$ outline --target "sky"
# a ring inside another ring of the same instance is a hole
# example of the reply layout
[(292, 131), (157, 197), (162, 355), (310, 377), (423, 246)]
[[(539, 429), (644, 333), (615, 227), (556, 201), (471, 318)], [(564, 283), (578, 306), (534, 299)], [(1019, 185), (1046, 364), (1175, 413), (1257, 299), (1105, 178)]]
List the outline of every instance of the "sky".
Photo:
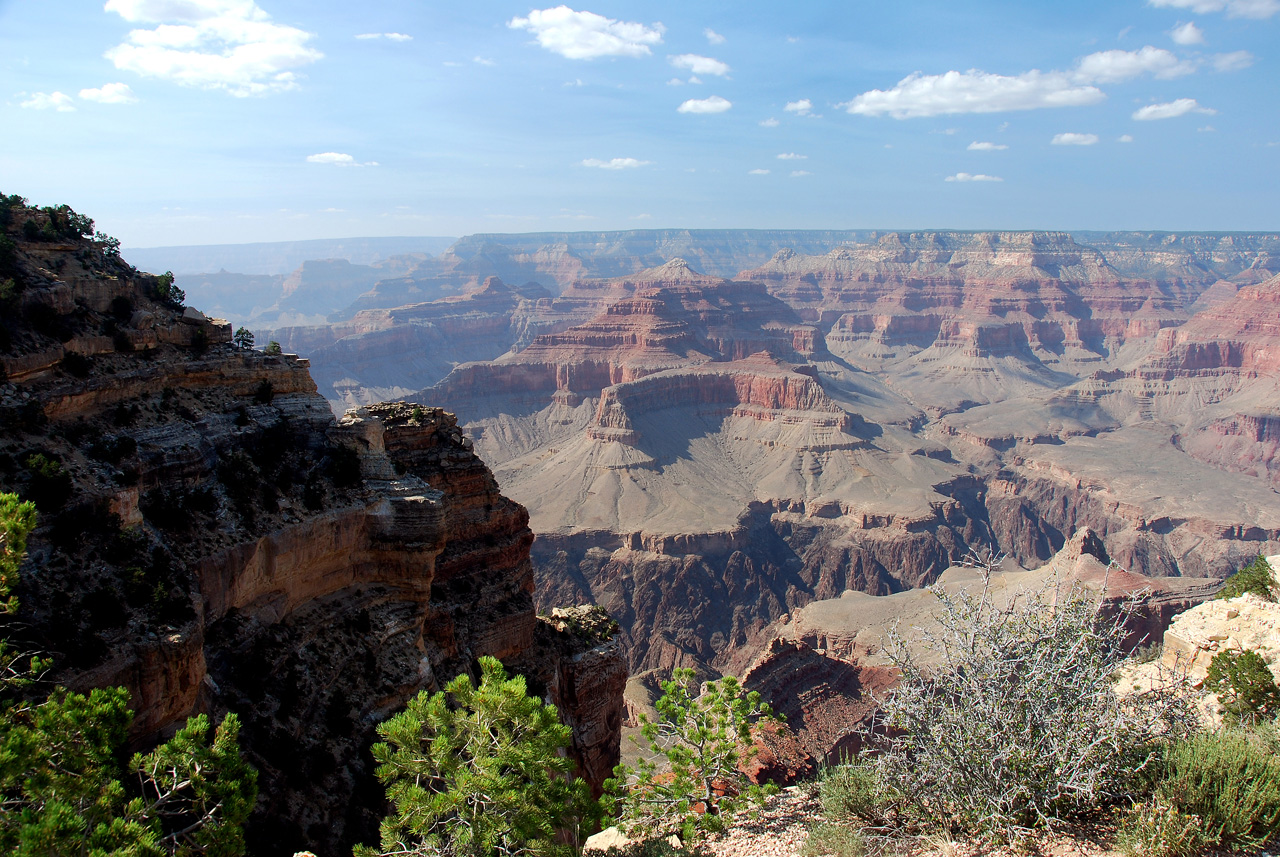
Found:
[(1071, 3), (982, 0), (779, 2), (760, 0), (634, 3), (579, 0), (568, 6), (422, 0), (0, 0), (0, 192), (21, 194), (37, 204), (69, 204), (130, 247), (373, 236), (669, 228), (1280, 230), (1280, 0), (1083, 0)]

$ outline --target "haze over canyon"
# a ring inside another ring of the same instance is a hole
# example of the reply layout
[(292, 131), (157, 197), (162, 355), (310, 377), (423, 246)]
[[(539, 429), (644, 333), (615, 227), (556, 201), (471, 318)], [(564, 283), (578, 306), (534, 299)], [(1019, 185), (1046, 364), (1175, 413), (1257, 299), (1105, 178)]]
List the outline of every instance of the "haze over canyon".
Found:
[[(341, 259), (308, 261), (281, 281), (276, 302), (263, 311), (235, 303), (234, 288), (210, 277), (182, 277), (194, 301), (216, 306), (311, 361), (311, 372), (335, 411), (397, 397), (452, 410), (507, 494), (530, 510), (538, 604), (600, 603), (621, 623), (632, 670), (728, 667), (766, 643), (776, 622), (811, 600), (837, 597), (848, 588), (881, 595), (929, 584), (971, 547), (995, 544), (1028, 568), (1049, 560), (1082, 525), (1098, 534), (1111, 558), (1136, 574), (1219, 578), (1256, 554), (1280, 551), (1280, 278), (1280, 237), (1275, 234), (655, 230), (629, 232), (467, 236), (441, 254), (389, 257), (364, 267)], [(323, 324), (271, 326), (285, 308)]]

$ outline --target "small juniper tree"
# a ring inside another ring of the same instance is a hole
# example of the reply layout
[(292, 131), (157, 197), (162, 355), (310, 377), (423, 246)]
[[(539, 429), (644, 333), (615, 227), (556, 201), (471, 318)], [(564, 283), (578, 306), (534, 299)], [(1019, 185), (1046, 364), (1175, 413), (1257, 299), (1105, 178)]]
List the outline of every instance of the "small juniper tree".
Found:
[(1255, 650), (1224, 650), (1212, 657), (1204, 685), (1217, 694), (1227, 714), (1242, 723), (1255, 724), (1259, 721), (1275, 717), (1280, 711), (1280, 688), (1266, 662)]
[(642, 714), (642, 733), (650, 748), (666, 760), (670, 769), (662, 770), (653, 762), (642, 758), (634, 769), (620, 764), (606, 783), (606, 791), (619, 803), (622, 826), (632, 835), (651, 837), (678, 832), (687, 842), (698, 838), (702, 833), (722, 830), (739, 809), (759, 804), (778, 787), (755, 785), (737, 768), (756, 753), (752, 740), (752, 728), (761, 721), (779, 721), (757, 691), (747, 692), (733, 676), (709, 682), (698, 696), (690, 692), (696, 676), (692, 669), (676, 669), (672, 681), (662, 682), (663, 695), (655, 704), (659, 718), (653, 720)]
[(381, 847), (359, 846), (356, 857), (385, 855), (442, 855), (446, 857), (490, 857), (494, 855), (569, 855), (573, 847), (557, 842), (557, 831), (573, 831), (588, 814), (589, 797), (585, 783), (570, 776), (574, 764), (562, 753), (570, 741), (570, 728), (561, 724), (555, 708), (528, 694), (524, 677), (508, 678), (501, 663), (493, 657), (481, 657), (481, 680), (476, 686), (468, 675), (459, 675), (438, 694), (419, 693), (404, 711), (377, 727), (385, 742), (373, 745), (373, 754), (394, 810), (381, 824)]
[(1267, 601), (1276, 602), (1277, 584), (1271, 566), (1263, 556), (1258, 555), (1250, 564), (1242, 568), (1227, 579), (1216, 597), (1222, 599), (1237, 597), (1246, 593), (1252, 593)]
[(245, 327), (241, 326), (234, 332), (233, 341), (236, 346), (242, 350), (252, 350), (254, 343), (254, 334)]

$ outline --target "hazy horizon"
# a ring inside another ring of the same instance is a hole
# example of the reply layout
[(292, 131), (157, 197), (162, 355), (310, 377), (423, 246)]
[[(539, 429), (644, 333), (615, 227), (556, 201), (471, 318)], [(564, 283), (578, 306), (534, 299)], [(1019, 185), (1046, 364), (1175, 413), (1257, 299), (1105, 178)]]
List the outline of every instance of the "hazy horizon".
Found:
[(939, 0), (890, 5), (817, 3), (789, 9), (763, 2), (698, 4), (601, 2), (539, 8), (519, 1), (461, 6), (395, 0), (373, 8), (282, 0), (73, 0), (58, 4), (0, 0), (0, 113), (10, 131), (0, 142), (0, 189), (44, 204), (68, 202), (132, 248), (340, 239), (656, 228), (1262, 232), (1280, 229), (1280, 137), (1275, 46), (1280, 0), (1133, 0), (1050, 6), (991, 0), (959, 6)]

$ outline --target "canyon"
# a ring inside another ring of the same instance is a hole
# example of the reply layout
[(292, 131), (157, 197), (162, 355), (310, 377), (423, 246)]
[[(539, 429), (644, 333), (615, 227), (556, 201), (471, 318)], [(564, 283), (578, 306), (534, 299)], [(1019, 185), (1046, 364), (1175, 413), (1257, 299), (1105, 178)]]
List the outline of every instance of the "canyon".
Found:
[(128, 689), (134, 714), (129, 742), (141, 749), (170, 734), (191, 714), (240, 715), (242, 752), (259, 771), (260, 798), (246, 833), (255, 854), (348, 854), (353, 843), (374, 841), (385, 806), (369, 752), (375, 726), (421, 690), (434, 691), (490, 654), (525, 676), (536, 694), (558, 705), (574, 736), (570, 753), (596, 793), (617, 760), (627, 662), (606, 618), (590, 607), (535, 614), (528, 514), (504, 494), (451, 415), (437, 407), (372, 404), (336, 419), (310, 376), (306, 359), (234, 346), (230, 324), (175, 301), (170, 280), (138, 272), (106, 246), (51, 221), (53, 212), (13, 206), (5, 219), (0, 356), (0, 488), (35, 501), (40, 516), (16, 590), (22, 607), (17, 642), (54, 660), (43, 684), (82, 689), (116, 684)]
[(538, 603), (597, 603), (616, 618), (635, 674), (689, 665), (707, 675), (740, 670), (777, 638), (777, 622), (808, 604), (853, 590), (881, 597), (929, 585), (971, 548), (995, 544), (1026, 568), (1041, 567), (1087, 526), (1116, 563), (1138, 575), (1213, 579), (1280, 545), (1276, 465), (1280, 236), (1117, 233), (649, 232), (466, 237), (418, 271), (461, 294), (387, 309), (408, 295), (401, 281), (380, 284), (352, 303), (342, 321), (272, 333), (311, 360), (322, 390), (340, 408), (397, 391), (453, 411), (506, 492), (529, 508)]

